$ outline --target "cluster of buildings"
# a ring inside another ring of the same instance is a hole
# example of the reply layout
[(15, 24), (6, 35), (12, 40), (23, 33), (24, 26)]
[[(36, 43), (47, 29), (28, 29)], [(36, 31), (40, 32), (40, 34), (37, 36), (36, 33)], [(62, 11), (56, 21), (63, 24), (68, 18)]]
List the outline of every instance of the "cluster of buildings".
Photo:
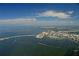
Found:
[(68, 39), (76, 41), (79, 41), (79, 35), (75, 34), (71, 34), (66, 31), (56, 31), (58, 32), (54, 31), (49, 31), (45, 32), (42, 32), (36, 35), (36, 38), (41, 38), (39, 39), (46, 37), (53, 39), (51, 38), (58, 39)]

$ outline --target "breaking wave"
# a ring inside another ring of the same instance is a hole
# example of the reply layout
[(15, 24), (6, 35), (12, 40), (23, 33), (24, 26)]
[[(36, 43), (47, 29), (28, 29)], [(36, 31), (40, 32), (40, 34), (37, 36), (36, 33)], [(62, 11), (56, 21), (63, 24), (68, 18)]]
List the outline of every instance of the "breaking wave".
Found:
[(3, 40), (13, 38), (21, 37), (26, 36), (36, 36), (34, 35), (16, 35), (18, 36), (13, 36), (2, 38), (0, 38), (0, 40)]

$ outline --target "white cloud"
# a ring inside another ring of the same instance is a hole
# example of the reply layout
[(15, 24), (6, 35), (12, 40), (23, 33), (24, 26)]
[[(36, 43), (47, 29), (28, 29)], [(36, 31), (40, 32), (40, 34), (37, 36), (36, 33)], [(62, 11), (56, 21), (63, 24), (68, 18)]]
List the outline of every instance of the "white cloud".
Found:
[(31, 24), (35, 23), (33, 22), (37, 20), (34, 18), (30, 18), (26, 19), (24, 18), (19, 18), (17, 19), (12, 19), (0, 20), (0, 24), (28, 24), (26, 25)]
[(69, 14), (73, 14), (75, 12), (73, 11), (68, 11)]
[(51, 10), (49, 10), (44, 12), (43, 12), (39, 14), (40, 17), (44, 16), (45, 17), (56, 17), (61, 19), (70, 18), (72, 13), (74, 13), (69, 11), (68, 13), (55, 11)]

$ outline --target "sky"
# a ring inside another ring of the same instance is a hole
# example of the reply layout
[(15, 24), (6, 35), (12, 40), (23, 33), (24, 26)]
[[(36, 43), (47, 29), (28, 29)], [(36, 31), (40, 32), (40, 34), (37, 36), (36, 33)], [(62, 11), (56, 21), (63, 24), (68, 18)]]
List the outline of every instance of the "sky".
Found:
[(66, 3), (61, 4), (60, 2), (60, 4), (48, 3), (44, 3), (40, 4), (42, 3), (34, 4), (30, 3), (22, 4), (18, 3), (20, 4), (0, 4), (0, 25), (7, 25), (5, 24), (9, 25), (12, 24), (13, 25), (18, 24), (22, 25), (20, 24), (24, 25), (22, 24), (26, 25), (24, 24), (29, 25), (27, 24), (32, 25), (34, 24), (35, 26), (36, 24), (41, 25), (79, 25), (78, 23), (79, 21), (79, 4), (70, 4), (72, 3), (68, 4), (67, 3), (65, 4)]

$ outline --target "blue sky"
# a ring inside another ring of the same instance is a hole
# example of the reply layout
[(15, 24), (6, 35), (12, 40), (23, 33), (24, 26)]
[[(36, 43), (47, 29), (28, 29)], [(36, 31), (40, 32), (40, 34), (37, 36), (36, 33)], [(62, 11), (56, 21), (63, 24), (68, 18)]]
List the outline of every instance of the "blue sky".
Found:
[[(49, 21), (53, 21), (54, 24), (54, 22), (59, 23), (59, 22), (57, 21), (62, 21), (60, 23), (65, 24), (66, 22), (68, 24), (70, 20), (70, 23), (75, 24), (73, 22), (77, 23), (77, 25), (79, 24), (77, 22), (79, 21), (79, 4), (63, 4), (65, 3), (61, 4), (52, 4), (48, 3), (50, 4), (0, 4), (0, 23), (4, 24), (8, 24), (7, 23), (10, 22), (9, 24), (11, 24), (11, 22), (14, 22), (13, 24), (15, 24), (19, 22), (20, 24), (24, 24), (29, 22), (30, 23), (31, 23), (36, 20), (38, 21), (37, 23), (42, 23), (42, 22), (39, 21), (41, 21), (43, 21), (43, 24), (44, 22), (45, 24), (44, 20), (45, 22), (46, 20), (46, 24), (48, 20)], [(7, 21), (8, 19), (8, 22)], [(13, 21), (10, 21), (11, 20)], [(25, 21), (27, 22), (24, 22)]]
[(42, 12), (46, 10), (52, 10), (65, 11), (65, 12), (68, 11), (75, 11), (76, 14), (79, 13), (78, 11), (79, 9), (79, 5), (77, 4), (0, 4), (0, 19), (5, 19), (14, 18), (25, 17), (34, 16), (36, 12), (37, 13)]

